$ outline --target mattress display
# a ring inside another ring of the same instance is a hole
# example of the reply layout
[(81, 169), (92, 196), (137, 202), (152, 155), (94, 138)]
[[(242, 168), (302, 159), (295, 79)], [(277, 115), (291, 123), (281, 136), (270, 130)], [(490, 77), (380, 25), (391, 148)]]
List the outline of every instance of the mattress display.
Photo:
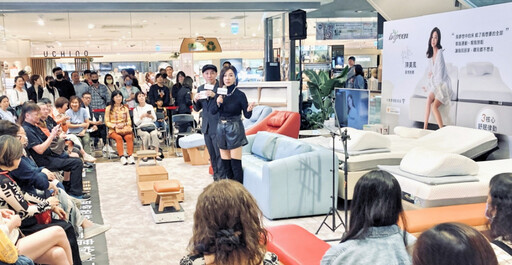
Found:
[[(479, 180), (475, 182), (454, 183), (435, 185), (429, 185), (404, 176), (400, 174), (391, 172), (400, 184), (402, 191), (403, 199), (418, 206), (426, 208), (451, 205), (475, 203), (485, 202), (487, 197), (490, 179), (497, 174), (507, 172), (512, 172), (512, 159), (477, 162), (479, 166), (479, 172), (475, 177)], [(386, 171), (386, 166), (382, 168)]]
[(498, 68), (491, 63), (473, 63), (461, 69), (459, 83), (459, 100), (475, 100), (487, 102), (487, 101), (508, 102), (512, 102), (512, 91), (502, 79)]
[[(443, 152), (460, 154), (470, 158), (475, 158), (497, 147), (497, 138), (491, 132), (469, 128), (454, 126), (447, 126), (417, 139), (411, 138), (406, 138), (395, 135), (386, 135), (385, 137), (390, 139), (391, 144), (388, 152), (382, 152), (349, 156), (347, 163), (347, 167), (349, 172), (376, 169), (378, 165), (399, 165), (401, 160), (408, 151), (415, 147), (421, 146)], [(332, 150), (332, 138), (319, 136), (319, 137), (304, 138), (299, 140), (314, 144), (320, 145)], [(344, 153), (336, 151), (339, 161), (344, 161)], [(337, 141), (335, 147), (341, 146), (343, 142)]]

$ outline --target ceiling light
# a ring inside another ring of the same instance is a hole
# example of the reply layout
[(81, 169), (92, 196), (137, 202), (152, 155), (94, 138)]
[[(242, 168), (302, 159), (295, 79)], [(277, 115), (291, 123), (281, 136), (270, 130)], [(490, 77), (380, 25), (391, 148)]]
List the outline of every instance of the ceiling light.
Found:
[(198, 36), (200, 34), (196, 32), (195, 35)]
[(364, 11), (358, 10), (354, 11), (357, 13), (362, 13)]
[(149, 21), (145, 20), (142, 20), (142, 23), (147, 23)]
[(220, 25), (220, 27), (224, 28), (225, 26), (226, 28), (226, 23), (225, 22), (221, 22)]
[(256, 33), (252, 33), (252, 37), (256, 37)]
[(48, 35), (52, 35), (52, 32), (48, 32)]
[(95, 26), (94, 24), (88, 24), (88, 29), (92, 29), (96, 27)]
[(39, 18), (37, 22), (40, 26), (44, 26), (45, 24), (44, 20), (41, 18)]
[(58, 46), (62, 46), (62, 43), (58, 41), (56, 42)]
[(86, 45), (89, 45), (90, 43), (90, 41), (86, 41)]

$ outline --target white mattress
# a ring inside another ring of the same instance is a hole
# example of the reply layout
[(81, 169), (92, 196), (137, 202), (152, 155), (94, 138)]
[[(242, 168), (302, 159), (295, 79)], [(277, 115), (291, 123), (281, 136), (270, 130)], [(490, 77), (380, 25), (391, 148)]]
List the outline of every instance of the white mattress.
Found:
[(480, 180), (477, 182), (454, 183), (438, 185), (430, 185), (423, 183), (395, 174), (393, 174), (400, 184), (402, 191), (403, 199), (423, 208), (451, 205), (473, 203), (485, 202), (487, 197), (489, 182), (492, 177), (497, 174), (507, 172), (512, 172), (512, 159), (507, 159), (503, 160), (498, 160), (478, 162), (479, 168), (479, 173), (475, 176)]
[[(497, 146), (497, 138), (490, 132), (463, 127), (451, 126), (446, 126), (429, 134), (417, 139), (409, 138), (405, 138), (395, 135), (386, 135), (391, 141), (390, 152), (380, 152), (354, 156), (350, 156), (347, 162), (348, 172), (376, 169), (378, 165), (399, 165), (401, 160), (406, 153), (413, 148), (421, 146), (445, 152), (460, 154), (471, 158), (475, 158), (491, 150)], [(332, 150), (332, 137), (317, 137), (303, 138), (300, 140), (313, 144), (317, 144)], [(337, 156), (340, 161), (344, 161), (344, 153), (337, 151)], [(341, 141), (336, 143), (336, 148), (341, 146)]]
[(495, 66), (491, 74), (473, 75), (467, 73), (467, 66), (461, 69), (459, 84), (459, 99), (466, 100), (492, 101), (505, 102), (512, 102), (512, 90), (503, 82), (498, 68)]

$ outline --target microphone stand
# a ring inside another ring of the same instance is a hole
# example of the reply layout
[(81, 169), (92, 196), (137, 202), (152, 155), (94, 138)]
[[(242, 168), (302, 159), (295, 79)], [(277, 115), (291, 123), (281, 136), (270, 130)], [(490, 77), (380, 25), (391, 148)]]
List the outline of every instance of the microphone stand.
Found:
[[(326, 215), (320, 226), (315, 234), (318, 234), (320, 230), (324, 224), (334, 233), (342, 224), (347, 231), (348, 213), (348, 198), (347, 194), (348, 190), (347, 181), (348, 177), (348, 173), (346, 165), (348, 157), (347, 142), (350, 138), (350, 137), (346, 128), (342, 133), (341, 126), (338, 122), (338, 127), (339, 133), (334, 131), (329, 128), (322, 125), (325, 128), (329, 130), (331, 136), (333, 141), (332, 152), (333, 156), (332, 179), (332, 188), (333, 188), (331, 196), (332, 201), (332, 205), (329, 211)], [(335, 183), (335, 180), (338, 176), (338, 168), (335, 164), (336, 159), (335, 144), (335, 140), (336, 135), (340, 136), (343, 144), (344, 150), (344, 179), (345, 183), (344, 187), (345, 197), (344, 203), (345, 219), (345, 223), (336, 208)], [(332, 214), (332, 226), (326, 223), (327, 218)], [(340, 220), (340, 224), (336, 225), (336, 214)], [(335, 122), (339, 121), (336, 111), (335, 111)], [(324, 240), (327, 241), (337, 241), (340, 239), (335, 239), (333, 240)], [(334, 98), (332, 98), (333, 106), (334, 108)]]

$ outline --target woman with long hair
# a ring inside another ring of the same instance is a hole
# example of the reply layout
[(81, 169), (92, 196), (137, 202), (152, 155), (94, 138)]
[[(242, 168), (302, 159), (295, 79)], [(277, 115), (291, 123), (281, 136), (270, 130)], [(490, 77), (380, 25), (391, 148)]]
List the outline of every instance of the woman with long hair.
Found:
[(278, 265), (277, 256), (272, 253), (266, 252), (267, 234), (262, 222), (262, 214), (254, 198), (240, 183), (230, 180), (220, 180), (207, 186), (198, 198), (194, 215), (193, 235), (189, 243), (189, 255), (181, 260), (180, 265), (198, 264), (205, 265)]
[(27, 87), (27, 92), (29, 100), (31, 100), (35, 103), (37, 103), (39, 99), (43, 98), (43, 82), (41, 76), (36, 74), (34, 74), (30, 77), (29, 81), (31, 85), (28, 89)]
[(242, 147), (248, 143), (241, 118), (241, 112), (248, 119), (252, 114), (254, 103), (248, 104), (247, 98), (245, 94), (237, 88), (237, 71), (235, 67), (232, 66), (228, 67), (224, 67), (221, 71), (219, 79), (219, 88), (223, 88), (227, 90), (227, 94), (223, 95), (219, 95), (219, 89), (216, 98), (217, 104), (213, 104), (212, 109), (212, 114), (219, 114), (219, 122), (217, 128), (217, 140), (224, 170), (224, 178), (234, 179), (243, 184), (243, 172), (241, 159), (242, 155)]
[(25, 87), (25, 82), (22, 76), (16, 76), (14, 80), (15, 84), (13, 89), (6, 90), (7, 94), (8, 98), (9, 98), (11, 107), (15, 109), (18, 115), (19, 115), (22, 106), (25, 102), (29, 101), (28, 94), (24, 87)]
[(476, 265), (498, 265), (495, 254), (486, 238), (479, 232), (473, 228), (464, 224), (456, 223), (442, 223), (422, 233), (416, 242), (413, 254), (413, 265), (449, 265), (453, 264)]
[(183, 71), (179, 71), (176, 76), (176, 82), (172, 87), (171, 91), (172, 103), (173, 101), (176, 106), (176, 104), (178, 94), (178, 92), (183, 85), (183, 81), (185, 80), (186, 75)]
[[(117, 90), (112, 92), (110, 105), (105, 109), (105, 123), (109, 130), (109, 138), (116, 140), (117, 149), (121, 164), (126, 165), (135, 163), (133, 156), (133, 141), (132, 122), (129, 113), (129, 108), (123, 104), (123, 95), (121, 91)], [(127, 152), (128, 156), (126, 158), (124, 155), (123, 138), (127, 145)], [(129, 79), (125, 78), (125, 83)]]
[[(347, 232), (342, 238), (341, 243), (330, 248), (325, 254), (322, 260), (321, 265), (340, 264), (370, 264), (374, 265), (403, 264), (411, 264), (411, 260), (407, 249), (416, 239), (405, 231), (407, 226), (405, 221), (402, 203), (402, 195), (399, 183), (390, 173), (380, 170), (374, 170), (363, 175), (356, 184), (354, 191), (354, 196), (350, 207), (351, 215)], [(403, 222), (404, 232), (399, 228), (397, 223), (400, 218)]]
[(135, 95), (140, 90), (138, 88), (133, 85), (133, 80), (131, 76), (127, 75), (124, 79), (124, 86), (119, 90), (121, 93), (124, 100), (123, 104), (125, 104), (130, 108), (134, 108), (136, 104), (136, 100)]
[(114, 78), (111, 74), (107, 73), (104, 78), (104, 83), (107, 88), (109, 96), (110, 97), (113, 91), (118, 90), (118, 86), (114, 83)]
[(451, 81), (448, 75), (444, 59), (442, 46), (441, 45), (441, 31), (436, 27), (431, 31), (428, 44), (428, 48), (426, 53), (428, 60), (428, 81), (427, 86), (422, 88), (428, 93), (426, 104), (424, 127), (427, 130), (431, 109), (433, 113), (439, 128), (443, 127), (443, 122), (439, 107), (443, 105), (449, 104), (453, 92), (451, 88)]
[(154, 74), (151, 72), (146, 72), (144, 77), (145, 81), (141, 86), (142, 92), (147, 96), (151, 87), (155, 82), (154, 81)]
[(512, 173), (502, 173), (493, 177), (490, 182), (490, 190), (487, 201), (487, 205), (486, 216), (489, 220), (489, 225), (491, 236), (493, 240), (491, 245), (495, 251), (499, 264), (512, 264)]
[[(156, 115), (153, 107), (146, 103), (146, 95), (142, 92), (137, 92), (135, 97), (137, 100), (138, 106), (133, 109), (133, 115), (134, 123), (136, 127), (138, 134), (142, 140), (143, 146), (146, 150), (147, 149), (159, 150), (159, 143), (158, 132), (155, 123), (156, 119)], [(162, 160), (159, 156), (156, 160)]]

